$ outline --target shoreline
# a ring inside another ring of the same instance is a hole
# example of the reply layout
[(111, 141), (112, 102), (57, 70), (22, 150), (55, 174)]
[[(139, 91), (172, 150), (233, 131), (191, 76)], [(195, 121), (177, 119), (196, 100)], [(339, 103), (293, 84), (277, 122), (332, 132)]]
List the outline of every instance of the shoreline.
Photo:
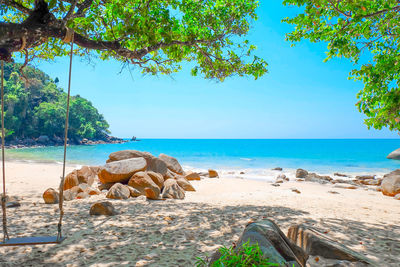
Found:
[[(291, 224), (302, 223), (319, 229), (330, 237), (373, 260), (378, 260), (385, 266), (396, 266), (400, 260), (400, 248), (397, 240), (400, 235), (400, 211), (399, 200), (385, 196), (380, 192), (361, 187), (353, 190), (336, 187), (332, 184), (321, 184), (313, 182), (299, 182), (292, 180), (281, 184), (277, 187), (266, 181), (257, 181), (249, 179), (230, 179), (221, 174), (221, 178), (206, 178), (199, 181), (190, 181), (197, 192), (187, 192), (184, 200), (151, 201), (141, 198), (131, 198), (124, 200), (111, 200), (105, 198), (105, 193), (85, 199), (64, 202), (65, 215), (63, 225), (64, 233), (67, 238), (61, 245), (47, 246), (6, 247), (0, 251), (0, 258), (7, 262), (0, 262), (1, 266), (22, 265), (88, 266), (113, 266), (118, 265), (141, 266), (193, 266), (197, 258), (212, 254), (221, 245), (229, 246), (236, 241), (249, 221), (257, 221), (269, 218), (274, 220), (285, 233)], [(58, 205), (47, 205), (43, 203), (42, 194), (49, 187), (58, 188), (61, 165), (52, 164), (24, 163), (9, 162), (7, 168), (7, 193), (18, 198), (22, 207), (8, 209), (9, 236), (44, 235), (51, 235), (56, 233), (58, 214)], [(94, 202), (110, 200), (118, 211), (117, 215), (110, 217), (94, 217), (89, 215), (89, 208)], [(295, 187), (300, 193), (292, 192)], [(73, 170), (69, 165), (67, 173)]]

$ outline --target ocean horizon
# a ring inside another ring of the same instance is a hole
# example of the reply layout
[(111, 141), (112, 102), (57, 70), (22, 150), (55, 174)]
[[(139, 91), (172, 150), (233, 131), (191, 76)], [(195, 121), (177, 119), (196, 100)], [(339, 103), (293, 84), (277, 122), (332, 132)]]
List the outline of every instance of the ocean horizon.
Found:
[[(286, 169), (294, 169), (301, 168), (320, 173), (345, 172), (350, 173), (369, 173), (373, 172), (384, 173), (400, 167), (400, 161), (386, 159), (389, 153), (400, 147), (400, 139), (141, 139), (141, 141), (131, 142), (120, 144), (108, 144), (69, 146), (67, 153), (68, 164), (85, 165), (103, 165), (111, 152), (129, 149), (149, 152), (156, 156), (162, 153), (176, 157), (183, 166), (194, 169), (204, 169), (213, 168), (221, 170), (250, 170), (254, 172), (279, 167)], [(63, 146), (57, 147), (46, 147), (11, 149), (6, 149), (6, 159), (39, 162), (62, 162)]]

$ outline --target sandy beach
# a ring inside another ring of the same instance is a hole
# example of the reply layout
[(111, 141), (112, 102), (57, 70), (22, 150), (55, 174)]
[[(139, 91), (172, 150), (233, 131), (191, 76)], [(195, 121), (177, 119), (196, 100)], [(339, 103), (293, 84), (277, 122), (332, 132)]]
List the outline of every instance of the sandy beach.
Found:
[[(219, 247), (223, 245), (228, 246), (237, 240), (248, 222), (261, 220), (266, 217), (273, 220), (286, 232), (290, 224), (303, 223), (315, 227), (335, 239), (385, 266), (398, 266), (400, 259), (400, 201), (383, 195), (375, 190), (362, 188), (353, 190), (338, 188), (331, 184), (322, 185), (310, 182), (297, 182), (290, 176), (291, 180), (278, 187), (271, 186), (271, 182), (245, 179), (245, 173), (241, 179), (226, 178), (223, 174), (219, 179), (206, 179), (191, 182), (198, 192), (186, 192), (185, 200), (150, 201), (142, 197), (125, 200), (110, 200), (118, 211), (118, 215), (110, 217), (97, 217), (89, 215), (89, 208), (94, 202), (106, 199), (105, 194), (93, 196), (88, 199), (64, 202), (65, 213), (62, 233), (68, 238), (60, 245), (13, 247), (0, 247), (0, 266), (194, 266), (197, 257), (209, 256)], [(7, 162), (7, 193), (18, 198), (22, 206), (8, 209), (8, 224), (10, 237), (36, 235), (56, 235), (58, 220), (58, 205), (45, 205), (42, 198), (43, 191), (50, 187), (57, 188), (62, 169), (62, 165), (50, 164)], [(293, 188), (300, 190), (300, 194), (292, 191)], [(68, 166), (67, 173), (74, 167)]]

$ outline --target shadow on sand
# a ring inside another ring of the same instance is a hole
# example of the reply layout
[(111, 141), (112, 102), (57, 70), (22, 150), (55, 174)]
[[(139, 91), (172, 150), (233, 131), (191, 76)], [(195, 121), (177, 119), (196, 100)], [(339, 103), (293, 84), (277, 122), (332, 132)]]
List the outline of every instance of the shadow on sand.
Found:
[[(0, 248), (0, 266), (134, 266), (138, 262), (148, 266), (193, 266), (197, 257), (209, 255), (218, 247), (222, 245), (228, 246), (237, 240), (248, 222), (271, 218), (285, 231), (291, 224), (302, 223), (315, 227), (346, 245), (382, 262), (383, 266), (396, 266), (400, 260), (400, 242), (395, 240), (400, 236), (400, 227), (396, 225), (370, 224), (349, 220), (339, 220), (331, 218), (315, 221), (309, 213), (280, 206), (255, 206), (251, 205), (227, 206), (222, 207), (201, 203), (181, 202), (173, 200), (161, 201), (151, 201), (135, 199), (111, 201), (121, 214), (111, 217), (90, 217), (88, 210), (95, 199), (67, 202), (65, 207), (64, 234), (67, 238), (61, 245), (56, 245)], [(55, 235), (58, 216), (57, 205), (33, 204), (25, 201), (20, 208), (9, 210), (8, 219), (10, 235), (16, 236), (43, 235)]]

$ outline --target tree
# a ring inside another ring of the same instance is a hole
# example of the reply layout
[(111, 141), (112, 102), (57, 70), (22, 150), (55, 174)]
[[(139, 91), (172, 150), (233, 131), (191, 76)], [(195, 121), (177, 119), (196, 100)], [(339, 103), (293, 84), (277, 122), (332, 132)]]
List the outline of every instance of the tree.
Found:
[[(20, 70), (21, 64), (14, 64), (6, 63), (4, 84), (5, 94), (5, 123), (7, 139), (12, 140), (27, 138), (36, 138), (42, 135), (47, 135), (54, 141), (59, 140), (64, 134), (67, 95), (62, 89), (57, 87), (55, 83), (49, 76), (37, 69), (27, 66), (24, 73), (29, 83), (20, 78)], [(104, 118), (92, 104), (91, 102), (77, 95), (71, 97), (71, 107), (69, 119), (69, 132), (68, 136), (77, 140), (84, 138), (99, 140), (106, 140), (110, 131), (108, 130), (109, 125)]]
[(196, 63), (192, 70), (193, 76), (201, 73), (206, 78), (214, 78), (222, 81), (232, 75), (250, 75), (257, 78), (266, 73), (267, 62), (251, 54), (256, 47), (242, 38), (248, 33), (251, 22), (257, 18), (255, 11), (258, 5), (256, 0), (143, 0), (51, 0), (47, 3), (43, 0), (0, 0), (2, 4), (0, 8), (4, 21), (0, 21), (0, 58), (7, 61), (12, 60), (12, 53), (19, 51), (25, 55), (26, 63), (33, 57), (47, 60), (68, 54), (69, 48), (65, 43), (70, 40), (74, 30), (74, 42), (79, 46), (73, 53), (82, 56), (91, 56), (96, 55), (105, 60), (113, 58), (127, 64), (133, 64), (146, 73), (157, 74), (157, 73), (168, 74), (178, 71), (184, 61)]
[(344, 57), (349, 59), (360, 68), (351, 71), (350, 78), (364, 82), (364, 88), (356, 95), (360, 100), (357, 104), (359, 110), (367, 116), (365, 123), (370, 128), (380, 129), (384, 127), (394, 130), (400, 131), (400, 63), (400, 1), (394, 0), (283, 0), (284, 5), (297, 6), (302, 8), (302, 12), (294, 18), (286, 18), (282, 20), (297, 27), (287, 35), (287, 41), (297, 42), (303, 39), (307, 39), (312, 42), (328, 42), (327, 60), (336, 57)]

